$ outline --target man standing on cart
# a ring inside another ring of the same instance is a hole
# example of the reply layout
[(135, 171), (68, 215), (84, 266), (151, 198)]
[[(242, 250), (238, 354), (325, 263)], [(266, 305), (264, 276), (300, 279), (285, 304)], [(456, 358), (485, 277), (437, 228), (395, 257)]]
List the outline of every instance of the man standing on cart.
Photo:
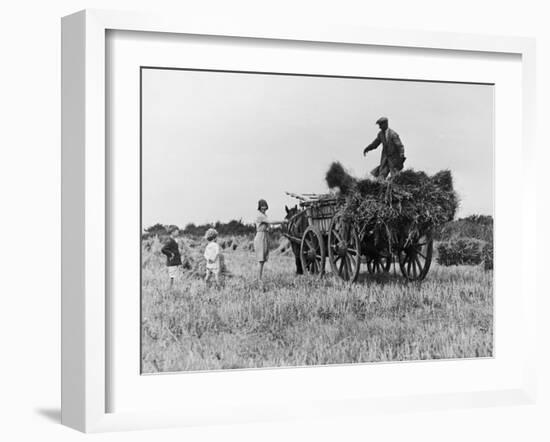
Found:
[(387, 178), (390, 173), (392, 178), (402, 170), (405, 161), (404, 148), (399, 136), (395, 131), (389, 128), (387, 117), (381, 117), (376, 122), (381, 129), (374, 141), (367, 146), (363, 151), (363, 155), (366, 156), (366, 153), (377, 148), (381, 144), (383, 145), (380, 163), (381, 164), (370, 172), (375, 177)]

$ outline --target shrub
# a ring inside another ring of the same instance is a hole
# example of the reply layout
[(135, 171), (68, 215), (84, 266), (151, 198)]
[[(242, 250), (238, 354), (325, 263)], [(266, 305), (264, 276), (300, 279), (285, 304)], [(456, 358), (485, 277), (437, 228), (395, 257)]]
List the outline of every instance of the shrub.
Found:
[(452, 221), (441, 226), (435, 230), (434, 235), (435, 240), (447, 241), (452, 239), (463, 238), (474, 238), (488, 242), (492, 242), (493, 236), (493, 219), (491, 216), (479, 215), (473, 215), (453, 221)]
[(485, 270), (493, 270), (493, 244), (494, 243), (490, 242), (484, 245), (482, 252), (484, 267)]
[(483, 259), (482, 252), (485, 242), (476, 239), (468, 238), (460, 238), (442, 242), (437, 245), (437, 250), (438, 254), (437, 259), (438, 263), (445, 266), (456, 265), (476, 265), (481, 263)]

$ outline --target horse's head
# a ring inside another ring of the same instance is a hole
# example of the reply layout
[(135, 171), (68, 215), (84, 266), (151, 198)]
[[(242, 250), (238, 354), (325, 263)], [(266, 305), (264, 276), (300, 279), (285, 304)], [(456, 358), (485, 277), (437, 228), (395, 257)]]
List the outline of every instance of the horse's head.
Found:
[(286, 213), (285, 220), (287, 221), (286, 228), (287, 232), (292, 235), (300, 237), (307, 227), (307, 218), (303, 215), (305, 215), (305, 211), (300, 209), (296, 204), (295, 206), (290, 208), (285, 206)]
[(297, 214), (299, 210), (297, 205), (296, 205), (293, 207), (289, 208), (289, 207), (285, 205), (285, 209), (286, 213), (285, 220), (290, 220), (293, 216)]

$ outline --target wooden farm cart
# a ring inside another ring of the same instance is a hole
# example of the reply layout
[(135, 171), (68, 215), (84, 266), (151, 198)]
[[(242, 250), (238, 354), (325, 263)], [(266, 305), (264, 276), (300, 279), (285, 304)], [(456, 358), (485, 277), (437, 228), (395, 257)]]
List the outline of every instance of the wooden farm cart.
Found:
[(370, 274), (389, 273), (392, 263), (398, 264), (401, 272), (407, 280), (416, 281), (424, 279), (428, 272), (432, 260), (433, 244), (431, 229), (427, 228), (419, 231), (412, 232), (405, 228), (400, 232), (391, 232), (393, 240), (389, 240), (387, 236), (369, 229), (359, 223), (345, 220), (339, 211), (344, 200), (332, 195), (300, 195), (287, 193), (300, 200), (299, 208), (289, 213), (287, 230), (285, 234), (293, 244), (293, 250), (299, 257), (304, 273), (321, 276), (325, 273), (327, 257), (333, 272), (346, 281), (356, 281), (359, 275), (361, 263), (365, 263)]

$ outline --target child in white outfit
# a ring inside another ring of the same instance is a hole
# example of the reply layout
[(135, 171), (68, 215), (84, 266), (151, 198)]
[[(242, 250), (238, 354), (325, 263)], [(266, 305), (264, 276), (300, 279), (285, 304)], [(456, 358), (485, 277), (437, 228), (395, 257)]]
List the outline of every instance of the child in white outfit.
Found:
[(205, 239), (209, 242), (205, 249), (204, 256), (206, 260), (206, 271), (205, 282), (208, 283), (213, 275), (217, 285), (220, 285), (221, 264), (222, 258), (221, 248), (216, 241), (218, 233), (214, 228), (209, 228), (205, 235)]

